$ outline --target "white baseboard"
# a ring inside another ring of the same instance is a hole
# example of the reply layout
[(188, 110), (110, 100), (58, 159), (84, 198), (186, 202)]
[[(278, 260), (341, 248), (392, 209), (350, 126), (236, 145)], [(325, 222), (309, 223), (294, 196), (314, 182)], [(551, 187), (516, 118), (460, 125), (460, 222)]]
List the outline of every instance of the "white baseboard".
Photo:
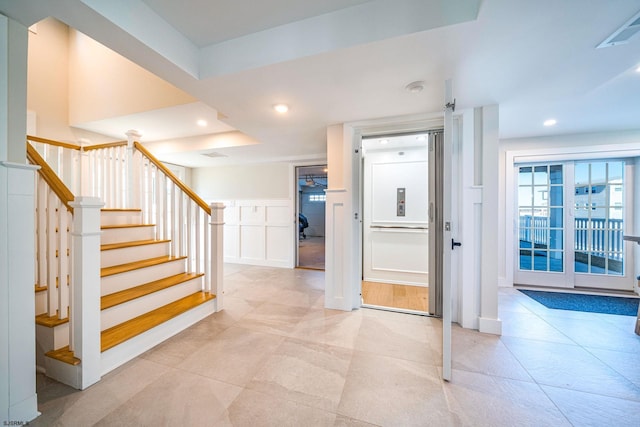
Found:
[(492, 334), (497, 335), (502, 335), (502, 321), (499, 319), (495, 319), (479, 317), (478, 319), (479, 323), (479, 332)]

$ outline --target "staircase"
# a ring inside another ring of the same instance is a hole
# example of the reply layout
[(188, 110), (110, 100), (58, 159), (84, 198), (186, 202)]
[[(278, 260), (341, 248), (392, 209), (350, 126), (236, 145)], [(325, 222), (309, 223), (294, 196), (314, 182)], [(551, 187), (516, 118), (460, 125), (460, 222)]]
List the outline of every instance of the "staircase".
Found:
[[(79, 276), (77, 267), (72, 265), (71, 243), (61, 244), (55, 250), (55, 260), (50, 259), (39, 266), (41, 282), (55, 276), (54, 292), (51, 284), (39, 283), (35, 287), (37, 364), (50, 377), (79, 389), (86, 388), (105, 374), (221, 308), (215, 293), (221, 289), (221, 220), (216, 213), (211, 230), (206, 219), (189, 206), (185, 213), (160, 213), (154, 201), (141, 203), (151, 208), (163, 225), (159, 226), (147, 221), (154, 216), (138, 208), (102, 208), (99, 214), (99, 265), (95, 259), (96, 285), (88, 284), (81, 294), (73, 290), (70, 275)], [(39, 220), (49, 226), (46, 235), (54, 242), (39, 244), (39, 254), (54, 254), (53, 244), (80, 238), (81, 232), (71, 233), (72, 227), (51, 220)], [(73, 202), (52, 198), (40, 203), (40, 211), (55, 212), (58, 217), (66, 218), (64, 205), (71, 209), (69, 224), (74, 223)], [(173, 188), (157, 197), (166, 205), (168, 198), (171, 207), (178, 207), (185, 198), (169, 198), (177, 192)], [(198, 235), (172, 231), (189, 229), (190, 222), (197, 224), (206, 223)], [(74, 311), (74, 303), (92, 305), (93, 294), (97, 313), (83, 307)], [(149, 180), (156, 187), (167, 188), (168, 179), (158, 186), (156, 168)], [(76, 261), (81, 254), (76, 253), (73, 259), (76, 264), (85, 263), (91, 271), (91, 260)], [(82, 246), (82, 252), (90, 252), (90, 240), (86, 247), (74, 240), (76, 246)], [(209, 265), (206, 257), (218, 259)], [(86, 233), (89, 239), (98, 233)], [(70, 321), (76, 312), (75, 323)], [(77, 357), (84, 350), (85, 357)]]

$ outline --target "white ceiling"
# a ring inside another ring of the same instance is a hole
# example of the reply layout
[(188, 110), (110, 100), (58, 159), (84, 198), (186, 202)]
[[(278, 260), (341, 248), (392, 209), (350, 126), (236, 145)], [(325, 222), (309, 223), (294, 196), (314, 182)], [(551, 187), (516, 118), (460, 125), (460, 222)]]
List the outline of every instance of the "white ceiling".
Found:
[[(228, 157), (207, 160), (198, 166), (256, 161), (321, 159), (326, 153), (325, 133), (327, 125), (374, 118), (437, 112), (442, 110), (443, 80), (453, 78), (458, 110), (490, 104), (500, 105), (500, 137), (505, 138), (573, 133), (639, 129), (640, 119), (640, 35), (633, 38), (629, 44), (600, 49), (595, 47), (640, 10), (639, 0), (408, 0), (255, 1), (211, 0), (68, 0), (61, 2), (0, 0), (0, 12), (29, 25), (51, 15), (125, 56), (228, 117), (223, 122), (260, 143), (218, 150)], [(414, 80), (425, 80), (425, 91), (409, 94), (403, 87)], [(270, 108), (277, 102), (287, 102), (292, 110), (286, 115), (278, 115)], [(541, 125), (546, 118), (556, 118), (558, 125), (546, 129)]]

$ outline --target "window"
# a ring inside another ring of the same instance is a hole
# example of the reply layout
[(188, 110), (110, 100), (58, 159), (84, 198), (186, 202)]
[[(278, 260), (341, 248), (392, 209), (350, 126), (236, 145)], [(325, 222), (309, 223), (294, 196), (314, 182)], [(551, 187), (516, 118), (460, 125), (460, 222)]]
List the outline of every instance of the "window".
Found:
[(324, 194), (309, 194), (309, 201), (312, 202), (326, 202), (326, 195)]

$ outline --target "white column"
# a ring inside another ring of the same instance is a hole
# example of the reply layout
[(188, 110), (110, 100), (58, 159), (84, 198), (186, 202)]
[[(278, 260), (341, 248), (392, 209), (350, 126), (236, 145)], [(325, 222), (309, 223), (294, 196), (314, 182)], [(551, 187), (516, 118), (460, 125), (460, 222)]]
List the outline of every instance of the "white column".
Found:
[(479, 331), (494, 334), (501, 334), (501, 321), (498, 317), (498, 276), (499, 254), (498, 238), (499, 228), (498, 213), (499, 201), (499, 118), (497, 105), (483, 107), (482, 118), (482, 215), (481, 262), (481, 281)]
[(72, 231), (73, 264), (72, 285), (71, 316), (70, 320), (72, 347), (75, 356), (81, 360), (81, 376), (79, 386), (83, 390), (101, 379), (100, 308), (100, 210), (104, 205), (99, 198), (91, 197), (77, 197), (71, 205), (74, 209), (74, 219)]
[(483, 150), (475, 144), (481, 139), (482, 108), (468, 109), (462, 113), (462, 133), (460, 155), (460, 172), (459, 193), (461, 197), (459, 201), (460, 221), (460, 241), (465, 242), (460, 248), (459, 266), (465, 266), (459, 269), (459, 290), (458, 297), (460, 302), (458, 322), (463, 328), (478, 329), (480, 288), (480, 251), (478, 247), (481, 240), (481, 226), (482, 188), (479, 184), (480, 179), (476, 179), (476, 155)]
[(34, 192), (35, 166), (5, 162), (0, 162), (0, 312), (1, 316), (0, 349), (0, 373), (2, 389), (2, 408), (0, 414), (0, 421), (28, 421), (38, 416), (35, 384), (35, 303), (34, 289), (35, 277), (34, 264), (35, 254), (34, 219), (35, 201)]
[(126, 132), (127, 140), (127, 190), (127, 208), (139, 208), (140, 198), (140, 191), (141, 173), (140, 168), (134, 165), (134, 142), (139, 141), (142, 136), (142, 134), (135, 130), (130, 130)]
[(360, 263), (360, 246), (358, 241), (359, 231), (359, 220), (356, 216), (357, 203), (353, 180), (358, 178), (359, 174), (352, 171), (358, 165), (353, 162), (359, 162), (359, 157), (355, 156), (353, 144), (354, 136), (353, 128), (342, 124), (327, 127), (327, 149), (329, 186), (326, 191), (325, 270), (325, 307), (349, 311), (359, 306), (360, 282), (358, 263)]
[(211, 266), (210, 271), (211, 277), (207, 280), (211, 280), (211, 293), (216, 294), (216, 312), (223, 310), (224, 295), (223, 276), (223, 270), (224, 254), (223, 247), (224, 209), (225, 207), (223, 203), (210, 203), (211, 213), (211, 234), (210, 239), (211, 249), (210, 258)]
[(0, 14), (0, 423), (12, 421), (30, 421), (38, 415), (35, 385), (34, 258), (34, 168), (26, 165), (25, 134), (26, 126), (27, 50), (27, 27)]

